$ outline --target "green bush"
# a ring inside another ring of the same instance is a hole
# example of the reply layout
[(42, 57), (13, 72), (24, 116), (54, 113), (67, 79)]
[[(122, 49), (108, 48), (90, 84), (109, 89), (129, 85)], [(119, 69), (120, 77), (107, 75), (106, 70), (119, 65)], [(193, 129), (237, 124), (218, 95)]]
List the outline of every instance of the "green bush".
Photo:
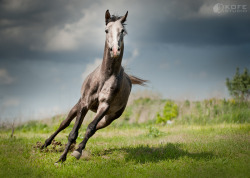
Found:
[(158, 113), (157, 114), (156, 119), (156, 123), (166, 123), (167, 121), (177, 117), (178, 115), (178, 107), (174, 102), (169, 100), (170, 101), (167, 101), (162, 112), (162, 114)]

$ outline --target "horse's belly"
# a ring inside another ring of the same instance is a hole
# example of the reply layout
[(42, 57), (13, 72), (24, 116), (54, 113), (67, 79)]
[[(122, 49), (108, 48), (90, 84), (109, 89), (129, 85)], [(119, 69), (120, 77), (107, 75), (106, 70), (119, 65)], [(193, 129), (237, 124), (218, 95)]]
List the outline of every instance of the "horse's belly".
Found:
[(96, 113), (99, 105), (97, 102), (96, 104), (92, 105), (89, 109), (94, 112)]

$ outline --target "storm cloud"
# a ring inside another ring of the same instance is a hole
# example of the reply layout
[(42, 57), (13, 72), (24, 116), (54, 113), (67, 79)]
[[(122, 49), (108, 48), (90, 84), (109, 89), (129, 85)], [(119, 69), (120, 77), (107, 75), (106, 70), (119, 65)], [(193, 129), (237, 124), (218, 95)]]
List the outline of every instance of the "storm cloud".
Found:
[[(104, 25), (104, 15), (105, 9), (109, 9), (114, 13), (124, 13), (129, 9), (129, 35), (131, 29), (131, 38), (135, 40), (138, 45), (146, 43), (162, 43), (186, 45), (231, 45), (248, 44), (250, 40), (249, 22), (250, 18), (249, 13), (232, 13), (216, 14), (213, 10), (216, 1), (154, 1), (123, 1), (119, 2), (109, 1), (82, 1), (78, 0), (72, 1), (57, 1), (11, 0), (2, 0), (0, 4), (0, 33), (1, 39), (0, 50), (0, 57), (5, 58), (30, 58), (40, 56), (47, 57), (53, 54), (65, 55), (68, 52), (77, 52), (81, 51), (94, 53), (96, 47), (99, 51), (103, 45), (104, 37), (103, 33)], [(241, 3), (249, 6), (250, 3), (246, 1)], [(228, 2), (224, 1), (225, 5)]]
[[(129, 0), (116, 1), (84, 0), (74, 0), (70, 1), (62, 0), (45, 1), (33, 0), (0, 0), (0, 102), (1, 110), (5, 111), (4, 117), (16, 115), (20, 112), (25, 116), (33, 114), (37, 116), (42, 110), (49, 115), (54, 112), (53, 108), (61, 111), (69, 108), (79, 98), (80, 88), (84, 77), (95, 67), (99, 64), (102, 58), (105, 38), (105, 31), (104, 14), (107, 9), (113, 14), (124, 15), (128, 9), (127, 27), (128, 33), (125, 38), (124, 64), (128, 72), (151, 81), (148, 89), (162, 93), (164, 97), (176, 99), (200, 99), (217, 96), (228, 97), (225, 85), (225, 78), (233, 75), (236, 67), (245, 68), (250, 68), (250, 3), (246, 1), (230, 1), (224, 0), (220, 1), (192, 0), (183, 1), (169, 0), (139, 0), (135, 1)], [(216, 12), (214, 8), (219, 3), (225, 5), (243, 5), (247, 8), (245, 12)]]

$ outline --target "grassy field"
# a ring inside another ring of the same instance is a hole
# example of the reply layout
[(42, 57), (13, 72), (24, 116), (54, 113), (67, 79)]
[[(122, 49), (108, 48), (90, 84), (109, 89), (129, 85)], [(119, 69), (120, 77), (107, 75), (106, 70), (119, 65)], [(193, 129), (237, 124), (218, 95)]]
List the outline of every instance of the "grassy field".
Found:
[[(51, 145), (46, 151), (40, 151), (37, 147), (38, 142), (43, 142), (52, 132), (47, 127), (35, 130), (29, 129), (16, 129), (14, 133), (14, 137), (10, 138), (11, 130), (0, 130), (0, 177), (250, 177), (250, 124), (246, 123), (242, 124), (225, 123), (223, 124), (199, 125), (175, 125), (135, 124), (119, 127), (114, 125), (102, 130), (98, 131), (89, 141), (81, 159), (77, 160), (69, 154), (66, 162), (62, 164), (54, 165), (65, 145)], [(56, 137), (56, 141), (66, 143), (68, 134), (70, 129), (67, 129)], [(80, 130), (80, 134), (77, 140), (77, 144), (82, 140), (82, 136), (86, 129), (86, 124)]]
[[(122, 116), (108, 127), (99, 131), (90, 139), (84, 152), (80, 160), (77, 160), (69, 154), (66, 163), (54, 165), (54, 162), (58, 160), (67, 142), (67, 137), (73, 126), (73, 123), (56, 137), (56, 141), (47, 149), (42, 151), (38, 148), (45, 140), (49, 136), (57, 129), (61, 121), (65, 119), (66, 115), (62, 115), (40, 121), (32, 121), (16, 125), (13, 138), (11, 135), (11, 128), (3, 122), (0, 126), (0, 177), (120, 177), (250, 177), (250, 102), (237, 102), (232, 99), (228, 100), (212, 99), (201, 101), (184, 101), (180, 102), (146, 97), (147, 98), (138, 98), (130, 102)], [(77, 143), (81, 143), (88, 124), (92, 119), (94, 114), (89, 112), (80, 130)]]

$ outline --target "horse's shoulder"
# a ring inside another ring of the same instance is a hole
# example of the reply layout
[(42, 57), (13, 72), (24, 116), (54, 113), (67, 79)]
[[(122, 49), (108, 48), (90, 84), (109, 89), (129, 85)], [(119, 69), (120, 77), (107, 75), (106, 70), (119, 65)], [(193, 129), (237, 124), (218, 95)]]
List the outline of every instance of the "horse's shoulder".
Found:
[(93, 90), (94, 90), (98, 89), (99, 83), (99, 72), (98, 72), (100, 68), (101, 67), (98, 67), (86, 77), (82, 85), (81, 93), (82, 95), (85, 91), (86, 94), (86, 91)]

